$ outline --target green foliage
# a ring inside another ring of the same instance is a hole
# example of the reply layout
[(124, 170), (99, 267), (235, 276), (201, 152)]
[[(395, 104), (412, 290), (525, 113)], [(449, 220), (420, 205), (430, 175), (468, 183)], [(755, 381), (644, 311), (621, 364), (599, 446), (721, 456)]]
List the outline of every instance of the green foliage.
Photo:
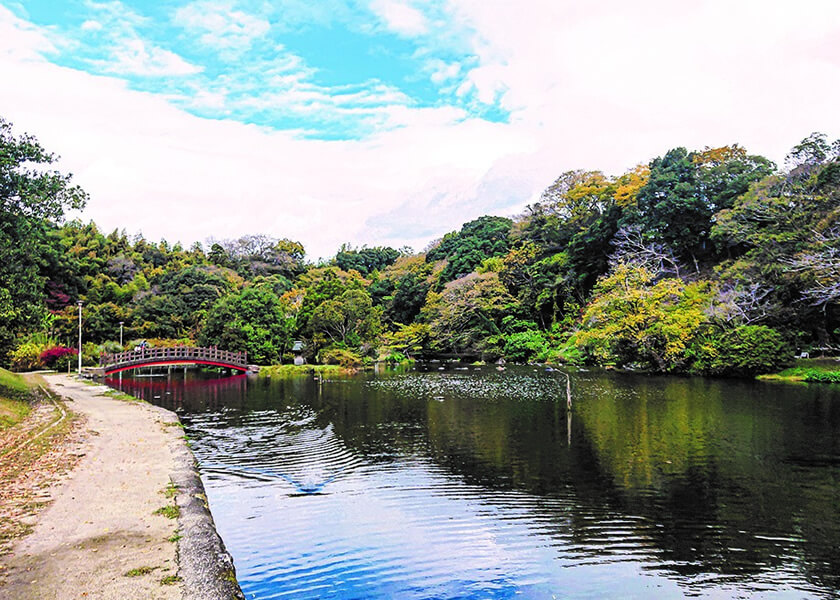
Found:
[(795, 365), (778, 373), (762, 376), (761, 379), (780, 380), (798, 382), (833, 383), (840, 383), (840, 369), (836, 360), (806, 359), (800, 359), (796, 361)]
[(388, 354), (384, 356), (383, 360), (387, 363), (395, 363), (397, 364), (407, 362), (410, 360), (406, 355), (398, 351), (393, 351)]
[[(83, 204), (85, 194), (71, 185), (69, 177), (47, 170), (53, 159), (30, 136), (14, 137), (7, 122), (0, 124), (0, 363), (9, 364), (9, 351), (18, 347), (17, 365), (28, 368), (39, 367), (29, 344), (74, 346), (78, 324), (77, 300), (84, 300), (83, 335), (86, 342), (115, 344), (122, 324), (125, 339), (158, 338), (160, 343), (197, 343), (248, 352), (253, 362), (273, 363), (289, 352), (292, 339), (305, 339), (309, 361), (322, 350), (349, 350), (362, 356), (450, 353), (502, 355), (517, 361), (554, 360), (604, 362), (658, 370), (746, 375), (765, 370), (779, 340), (766, 330), (741, 329), (760, 325), (804, 347), (840, 345), (840, 145), (815, 132), (789, 154), (787, 172), (776, 172), (773, 163), (736, 145), (695, 151), (679, 148), (617, 177), (582, 169), (561, 174), (519, 219), (483, 216), (446, 235), (425, 254), (410, 255), (405, 249), (343, 245), (330, 265), (307, 266), (302, 244), (261, 234), (211, 242), (209, 249), (128, 237), (124, 231), (101, 232), (94, 223), (73, 221), (60, 225), (63, 210)], [(87, 347), (84, 362), (95, 363), (97, 352)], [(672, 267), (662, 270), (663, 255)], [(43, 331), (44, 340), (28, 336)]]
[(649, 235), (676, 251), (678, 255), (685, 258), (700, 255), (711, 226), (712, 208), (701, 192), (694, 156), (684, 148), (676, 148), (667, 152), (665, 156), (654, 159), (650, 166), (650, 178), (637, 195), (638, 221)]
[(84, 207), (86, 195), (80, 188), (71, 185), (71, 177), (45, 168), (56, 160), (55, 156), (43, 149), (35, 138), (26, 134), (14, 136), (11, 123), (0, 118), (0, 323), (0, 365), (11, 349), (16, 335), (38, 330), (46, 316), (45, 278), (40, 268), (52, 222), (62, 220), (65, 209)]
[(23, 342), (9, 354), (11, 368), (15, 371), (30, 371), (44, 368), (44, 364), (41, 359), (42, 354), (46, 348), (45, 345), (32, 342)]
[(533, 330), (527, 330), (503, 336), (502, 341), (502, 353), (504, 357), (512, 361), (520, 363), (526, 363), (533, 360), (544, 360), (547, 356), (549, 348), (548, 343), (541, 332)]
[(697, 338), (689, 352), (693, 359), (690, 369), (691, 372), (708, 375), (725, 376), (750, 377), (761, 374), (773, 372), (791, 361), (792, 353), (789, 345), (780, 333), (769, 327), (757, 325), (743, 325), (730, 330), (718, 331)]
[(355, 270), (363, 275), (367, 275), (374, 271), (380, 271), (386, 267), (394, 263), (400, 255), (399, 251), (389, 247), (370, 247), (364, 246), (359, 249), (352, 249), (349, 245), (344, 244), (336, 255), (335, 260), (339, 268), (345, 271)]
[(345, 348), (339, 348), (339, 347), (322, 350), (319, 354), (319, 359), (323, 364), (330, 365), (337, 365), (347, 369), (356, 369), (362, 366), (363, 362), (363, 358), (357, 353)]
[(831, 372), (814, 370), (804, 372), (803, 377), (806, 382), (836, 383), (840, 383), (840, 371), (835, 371)]
[(373, 306), (370, 296), (365, 289), (348, 289), (337, 297), (323, 302), (316, 307), (309, 320), (309, 326), (313, 333), (322, 341), (349, 346), (357, 347), (366, 342), (374, 342), (381, 332), (381, 325), (380, 321), (381, 309)]
[(595, 288), (595, 296), (583, 315), (582, 328), (575, 336), (575, 344), (591, 361), (620, 365), (636, 365), (644, 369), (665, 372), (683, 370), (687, 359), (686, 351), (706, 320), (705, 312), (711, 303), (713, 295), (707, 282), (685, 283), (679, 279), (667, 278), (656, 282), (648, 269), (620, 263), (611, 274), (600, 281)]
[(430, 350), (431, 327), (424, 323), (413, 323), (409, 325), (398, 325), (396, 330), (386, 334), (386, 342), (389, 347), (407, 356), (414, 356), (426, 353)]
[(429, 262), (446, 260), (447, 264), (440, 276), (440, 282), (445, 283), (469, 274), (485, 260), (497, 256), (501, 256), (508, 252), (510, 245), (509, 237), (513, 223), (510, 219), (499, 217), (483, 216), (462, 226), (460, 231), (446, 234), (438, 245), (428, 252), (425, 259)]
[(203, 345), (211, 345), (231, 351), (244, 351), (248, 353), (248, 361), (257, 364), (270, 364), (279, 360), (281, 356), (291, 344), (295, 318), (289, 314), (288, 306), (267, 290), (259, 288), (246, 288), (242, 291), (221, 298), (210, 308), (203, 328), (199, 336), (199, 343)]
[(430, 292), (428, 301), (421, 315), (422, 319), (429, 324), (430, 338), (430, 348), (435, 351), (474, 354), (490, 350), (489, 339), (501, 333), (500, 327), (503, 317), (516, 308), (516, 301), (506, 290), (496, 273), (472, 274), (447, 284), (441, 293)]

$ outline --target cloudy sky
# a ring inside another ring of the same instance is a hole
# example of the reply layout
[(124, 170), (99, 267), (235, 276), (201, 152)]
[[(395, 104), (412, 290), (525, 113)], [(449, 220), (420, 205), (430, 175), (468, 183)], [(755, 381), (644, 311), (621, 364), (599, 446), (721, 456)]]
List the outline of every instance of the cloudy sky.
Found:
[(617, 175), (678, 145), (696, 149), (736, 142), (780, 162), (790, 147), (814, 130), (840, 138), (840, 2), (836, 0), (635, 0), (427, 0), (112, 0), (0, 0), (0, 114), (20, 131), (34, 133), (92, 197), (81, 218), (96, 221), (105, 232), (119, 227), (153, 240), (190, 242), (258, 233), (300, 240), (313, 258), (332, 255), (341, 243), (423, 247), (428, 241), (482, 214), (515, 215), (565, 169), (590, 168)]

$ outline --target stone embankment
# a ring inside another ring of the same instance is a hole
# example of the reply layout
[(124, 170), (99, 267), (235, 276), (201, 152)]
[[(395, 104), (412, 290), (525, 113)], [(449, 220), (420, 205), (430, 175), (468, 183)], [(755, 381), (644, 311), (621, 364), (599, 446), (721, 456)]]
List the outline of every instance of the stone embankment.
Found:
[(45, 495), (52, 500), (34, 516), (31, 533), (18, 540), (0, 558), (0, 598), (66, 600), (84, 598), (104, 600), (158, 599), (163, 600), (218, 600), (243, 597), (235, 578), (232, 562), (216, 532), (194, 464), (175, 413), (140, 402), (104, 396), (107, 388), (91, 385), (60, 375), (47, 378), (53, 391), (62, 398), (69, 413), (83, 416), (81, 436), (75, 440), (73, 454), (79, 462), (59, 481), (54, 482)]

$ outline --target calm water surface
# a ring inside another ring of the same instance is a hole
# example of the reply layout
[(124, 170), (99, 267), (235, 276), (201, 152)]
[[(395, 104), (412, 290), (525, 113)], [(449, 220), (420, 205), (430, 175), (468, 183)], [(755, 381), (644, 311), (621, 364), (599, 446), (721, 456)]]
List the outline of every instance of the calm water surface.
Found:
[(198, 460), (217, 527), (234, 559), (242, 588), (248, 598), (431, 599), (671, 598), (840, 598), (840, 386), (808, 386), (635, 376), (600, 372), (571, 372), (574, 408), (566, 411), (564, 376), (533, 368), (442, 370), (434, 364), (429, 372), (384, 373), (318, 382), (308, 377), (278, 380), (251, 378), (125, 378), (108, 383), (180, 413)]

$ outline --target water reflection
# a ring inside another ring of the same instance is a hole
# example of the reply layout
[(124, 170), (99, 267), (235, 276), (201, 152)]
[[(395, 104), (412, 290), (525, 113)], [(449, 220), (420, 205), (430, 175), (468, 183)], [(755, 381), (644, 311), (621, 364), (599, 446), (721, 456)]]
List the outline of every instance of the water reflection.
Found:
[(836, 387), (797, 387), (691, 379), (647, 378), (605, 373), (572, 373), (573, 410), (566, 409), (565, 380), (543, 370), (521, 369), (388, 374), (320, 383), (306, 378), (273, 381), (240, 377), (211, 382), (189, 378), (186, 382), (124, 379), (122, 389), (181, 412), (200, 464), (217, 525), (234, 557), (248, 598), (468, 598), (735, 597), (835, 597), (840, 589), (840, 487), (840, 394)]

